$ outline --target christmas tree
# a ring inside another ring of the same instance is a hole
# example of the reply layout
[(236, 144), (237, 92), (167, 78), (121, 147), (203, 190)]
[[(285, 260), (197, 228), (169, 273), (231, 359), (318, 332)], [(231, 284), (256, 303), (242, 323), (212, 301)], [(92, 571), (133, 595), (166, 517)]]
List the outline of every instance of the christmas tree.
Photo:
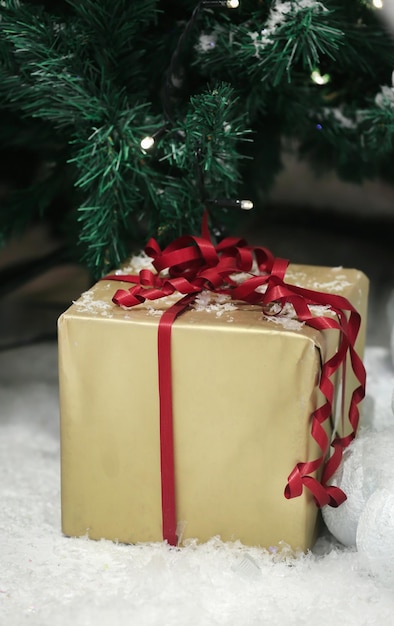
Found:
[(318, 169), (332, 168), (344, 179), (358, 182), (375, 177), (391, 180), (394, 122), (394, 91), (392, 80), (394, 61), (394, 40), (381, 19), (383, 0), (287, 0), (182, 0), (73, 0), (43, 1), (2, 0), (0, 4), (0, 92), (3, 177), (8, 166), (12, 183), (12, 163), (26, 161), (25, 175), (12, 184), (3, 199), (0, 217), (1, 244), (39, 218), (51, 221), (65, 242), (67, 254), (87, 266), (96, 278), (116, 266), (153, 235), (164, 244), (180, 234), (199, 232), (203, 209), (209, 207), (212, 231), (219, 237), (237, 221), (242, 207), (263, 211), (269, 192), (280, 169), (284, 141), (296, 144), (300, 157), (308, 160)]

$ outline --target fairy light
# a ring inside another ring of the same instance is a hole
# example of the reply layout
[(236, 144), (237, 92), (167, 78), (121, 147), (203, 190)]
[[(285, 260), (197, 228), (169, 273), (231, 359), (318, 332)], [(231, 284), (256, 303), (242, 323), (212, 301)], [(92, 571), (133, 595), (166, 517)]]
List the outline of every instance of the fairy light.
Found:
[(148, 151), (152, 149), (155, 143), (155, 140), (153, 136), (146, 136), (141, 140), (140, 145), (141, 149), (145, 151)]
[(383, 7), (383, 0), (373, 0), (372, 3), (374, 7), (378, 9), (382, 9)]
[(311, 72), (311, 78), (316, 84), (320, 85), (324, 85), (328, 83), (331, 79), (330, 74), (326, 74), (322, 75), (317, 69)]
[(252, 201), (247, 199), (245, 199), (240, 201), (240, 208), (243, 210), (249, 210), (253, 209), (254, 205)]
[(252, 201), (248, 199), (239, 199), (217, 198), (212, 199), (207, 199), (206, 202), (208, 205), (223, 208), (235, 209), (239, 209), (248, 211), (253, 209), (254, 205)]
[(239, 7), (239, 0), (202, 0), (201, 5), (205, 8), (210, 7), (214, 8), (215, 7), (225, 7), (229, 9), (235, 9)]
[(143, 151), (148, 152), (153, 149), (157, 141), (162, 135), (168, 131), (168, 126), (169, 125), (165, 124), (151, 135), (145, 135), (140, 142), (140, 146)]

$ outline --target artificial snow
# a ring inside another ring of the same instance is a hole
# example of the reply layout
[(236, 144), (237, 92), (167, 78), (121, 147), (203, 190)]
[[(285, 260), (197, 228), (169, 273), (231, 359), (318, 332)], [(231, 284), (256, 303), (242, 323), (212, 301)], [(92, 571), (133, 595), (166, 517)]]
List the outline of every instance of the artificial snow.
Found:
[(309, 288), (317, 291), (340, 292), (352, 285), (345, 274), (337, 274), (337, 271), (344, 268), (331, 268), (336, 273), (331, 280), (321, 281), (311, 280), (305, 272), (293, 270), (291, 267), (286, 270), (286, 281), (295, 284), (303, 284)]
[(152, 258), (148, 256), (145, 252), (141, 251), (138, 255), (134, 255), (130, 260), (129, 264), (126, 264), (119, 269), (115, 270), (114, 275), (138, 274), (142, 269), (148, 269), (154, 271), (152, 263)]
[(191, 308), (197, 311), (215, 312), (216, 317), (221, 317), (223, 313), (236, 310), (237, 308), (229, 295), (223, 294), (217, 294), (204, 289), (203, 291), (197, 294), (193, 303), (191, 303)]
[(93, 290), (88, 290), (81, 294), (80, 298), (76, 301), (74, 303), (78, 312), (86, 312), (95, 314), (100, 315), (106, 317), (112, 317), (112, 314), (110, 312), (113, 308), (111, 303), (95, 299)]
[(271, 307), (271, 315), (263, 313), (262, 317), (266, 320), (281, 326), (288, 330), (298, 331), (302, 329), (304, 325), (304, 322), (300, 322), (297, 318), (295, 309), (291, 303), (285, 303), (283, 307), (279, 304), (274, 303)]
[(217, 34), (214, 32), (207, 34), (203, 32), (199, 37), (198, 42), (196, 48), (198, 52), (205, 53), (209, 51), (216, 46), (217, 40)]
[(276, 0), (272, 5), (267, 19), (260, 33), (255, 31), (248, 33), (251, 39), (255, 48), (255, 56), (258, 57), (263, 53), (266, 46), (271, 45), (274, 41), (272, 35), (281, 27), (285, 24), (288, 15), (294, 16), (300, 12), (311, 11), (314, 13), (319, 13), (327, 11), (326, 7), (319, 1), (311, 0), (302, 0), (288, 1)]
[[(201, 546), (191, 542), (183, 549), (171, 548), (163, 543), (130, 546), (108, 542), (63, 537), (60, 528), (59, 423), (57, 376), (57, 345), (50, 343), (0, 353), (0, 624), (6, 626), (153, 626), (262, 626), (303, 626), (317, 623), (321, 626), (329, 626), (339, 623), (345, 626), (385, 626), (393, 623), (394, 596), (392, 583), (383, 579), (354, 548), (344, 548), (327, 533), (322, 533), (313, 552), (295, 558), (289, 554), (232, 544), (223, 544), (218, 537)], [(394, 374), (389, 353), (385, 348), (368, 347), (366, 353), (368, 377), (367, 401), (364, 406), (364, 423), (378, 429), (393, 423), (391, 404)]]

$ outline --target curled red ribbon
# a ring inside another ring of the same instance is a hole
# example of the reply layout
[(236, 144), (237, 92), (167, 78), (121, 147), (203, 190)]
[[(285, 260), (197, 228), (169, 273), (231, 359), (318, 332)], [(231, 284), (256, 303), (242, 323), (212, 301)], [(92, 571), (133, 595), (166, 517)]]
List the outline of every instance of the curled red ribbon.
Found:
[[(112, 302), (127, 309), (148, 300), (155, 300), (177, 292), (185, 296), (161, 316), (158, 332), (158, 355), (159, 379), (163, 539), (176, 546), (176, 508), (172, 421), (171, 328), (177, 316), (184, 312), (197, 293), (205, 290), (228, 295), (233, 299), (261, 306), (268, 311), (277, 302), (281, 308), (287, 303), (292, 303), (298, 320), (320, 331), (327, 330), (339, 331), (340, 340), (336, 353), (322, 365), (319, 387), (326, 400), (311, 415), (311, 434), (321, 450), (320, 456), (312, 461), (298, 462), (290, 474), (283, 494), (288, 499), (301, 496), (304, 486), (311, 491), (317, 506), (338, 506), (347, 498), (341, 489), (328, 483), (340, 463), (343, 451), (355, 437), (359, 420), (359, 404), (365, 394), (365, 368), (354, 348), (360, 325), (360, 315), (347, 299), (338, 295), (323, 293), (288, 284), (284, 280), (289, 261), (275, 257), (264, 247), (249, 246), (245, 240), (229, 236), (215, 246), (210, 239), (206, 214), (203, 216), (202, 237), (186, 236), (178, 238), (162, 250), (153, 238), (148, 243), (144, 251), (152, 258), (156, 273), (144, 268), (138, 275), (108, 275), (105, 279), (134, 283), (133, 288), (116, 290)], [(349, 435), (335, 438), (331, 443), (333, 452), (325, 463), (330, 443), (323, 424), (331, 415), (335, 389), (331, 377), (343, 364), (343, 371), (349, 354), (352, 369), (359, 384), (352, 394), (348, 417), (352, 429)], [(310, 307), (315, 305), (328, 305), (337, 318), (312, 315)], [(320, 481), (311, 475), (324, 466)], [(247, 277), (240, 282), (234, 276), (247, 273)], [(252, 272), (255, 264), (259, 272)], [(266, 290), (256, 289), (264, 285)]]

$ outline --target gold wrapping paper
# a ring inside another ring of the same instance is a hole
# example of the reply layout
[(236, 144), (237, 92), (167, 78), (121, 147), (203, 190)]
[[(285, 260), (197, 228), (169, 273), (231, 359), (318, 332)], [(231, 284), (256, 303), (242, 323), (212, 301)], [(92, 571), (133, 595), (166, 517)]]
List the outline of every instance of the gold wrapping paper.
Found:
[[(223, 307), (216, 310), (188, 310), (174, 323), (172, 334), (173, 399), (177, 519), (181, 542), (193, 537), (203, 542), (214, 536), (220, 536), (223, 541), (239, 540), (246, 545), (277, 546), (284, 542), (293, 548), (305, 550), (312, 546), (315, 538), (318, 511), (307, 489), (298, 499), (286, 500), (284, 491), (288, 476), (297, 462), (310, 460), (321, 454), (310, 433), (310, 416), (320, 400), (317, 386), (322, 361), (335, 353), (339, 335), (332, 331), (318, 332), (309, 327), (286, 321), (279, 323), (266, 319), (258, 307), (237, 303), (236, 307)], [(102, 280), (83, 295), (59, 319), (59, 355), (61, 440), (62, 530), (67, 535), (110, 539), (128, 543), (162, 541), (158, 381), (157, 366), (157, 334), (159, 315), (169, 302), (158, 301), (126, 311), (111, 302), (117, 288), (129, 288), (129, 284)], [(290, 265), (284, 280), (307, 288), (344, 295), (364, 316), (356, 349), (362, 354), (365, 335), (368, 280), (359, 270)], [(347, 399), (355, 385), (350, 377), (347, 386)]]

